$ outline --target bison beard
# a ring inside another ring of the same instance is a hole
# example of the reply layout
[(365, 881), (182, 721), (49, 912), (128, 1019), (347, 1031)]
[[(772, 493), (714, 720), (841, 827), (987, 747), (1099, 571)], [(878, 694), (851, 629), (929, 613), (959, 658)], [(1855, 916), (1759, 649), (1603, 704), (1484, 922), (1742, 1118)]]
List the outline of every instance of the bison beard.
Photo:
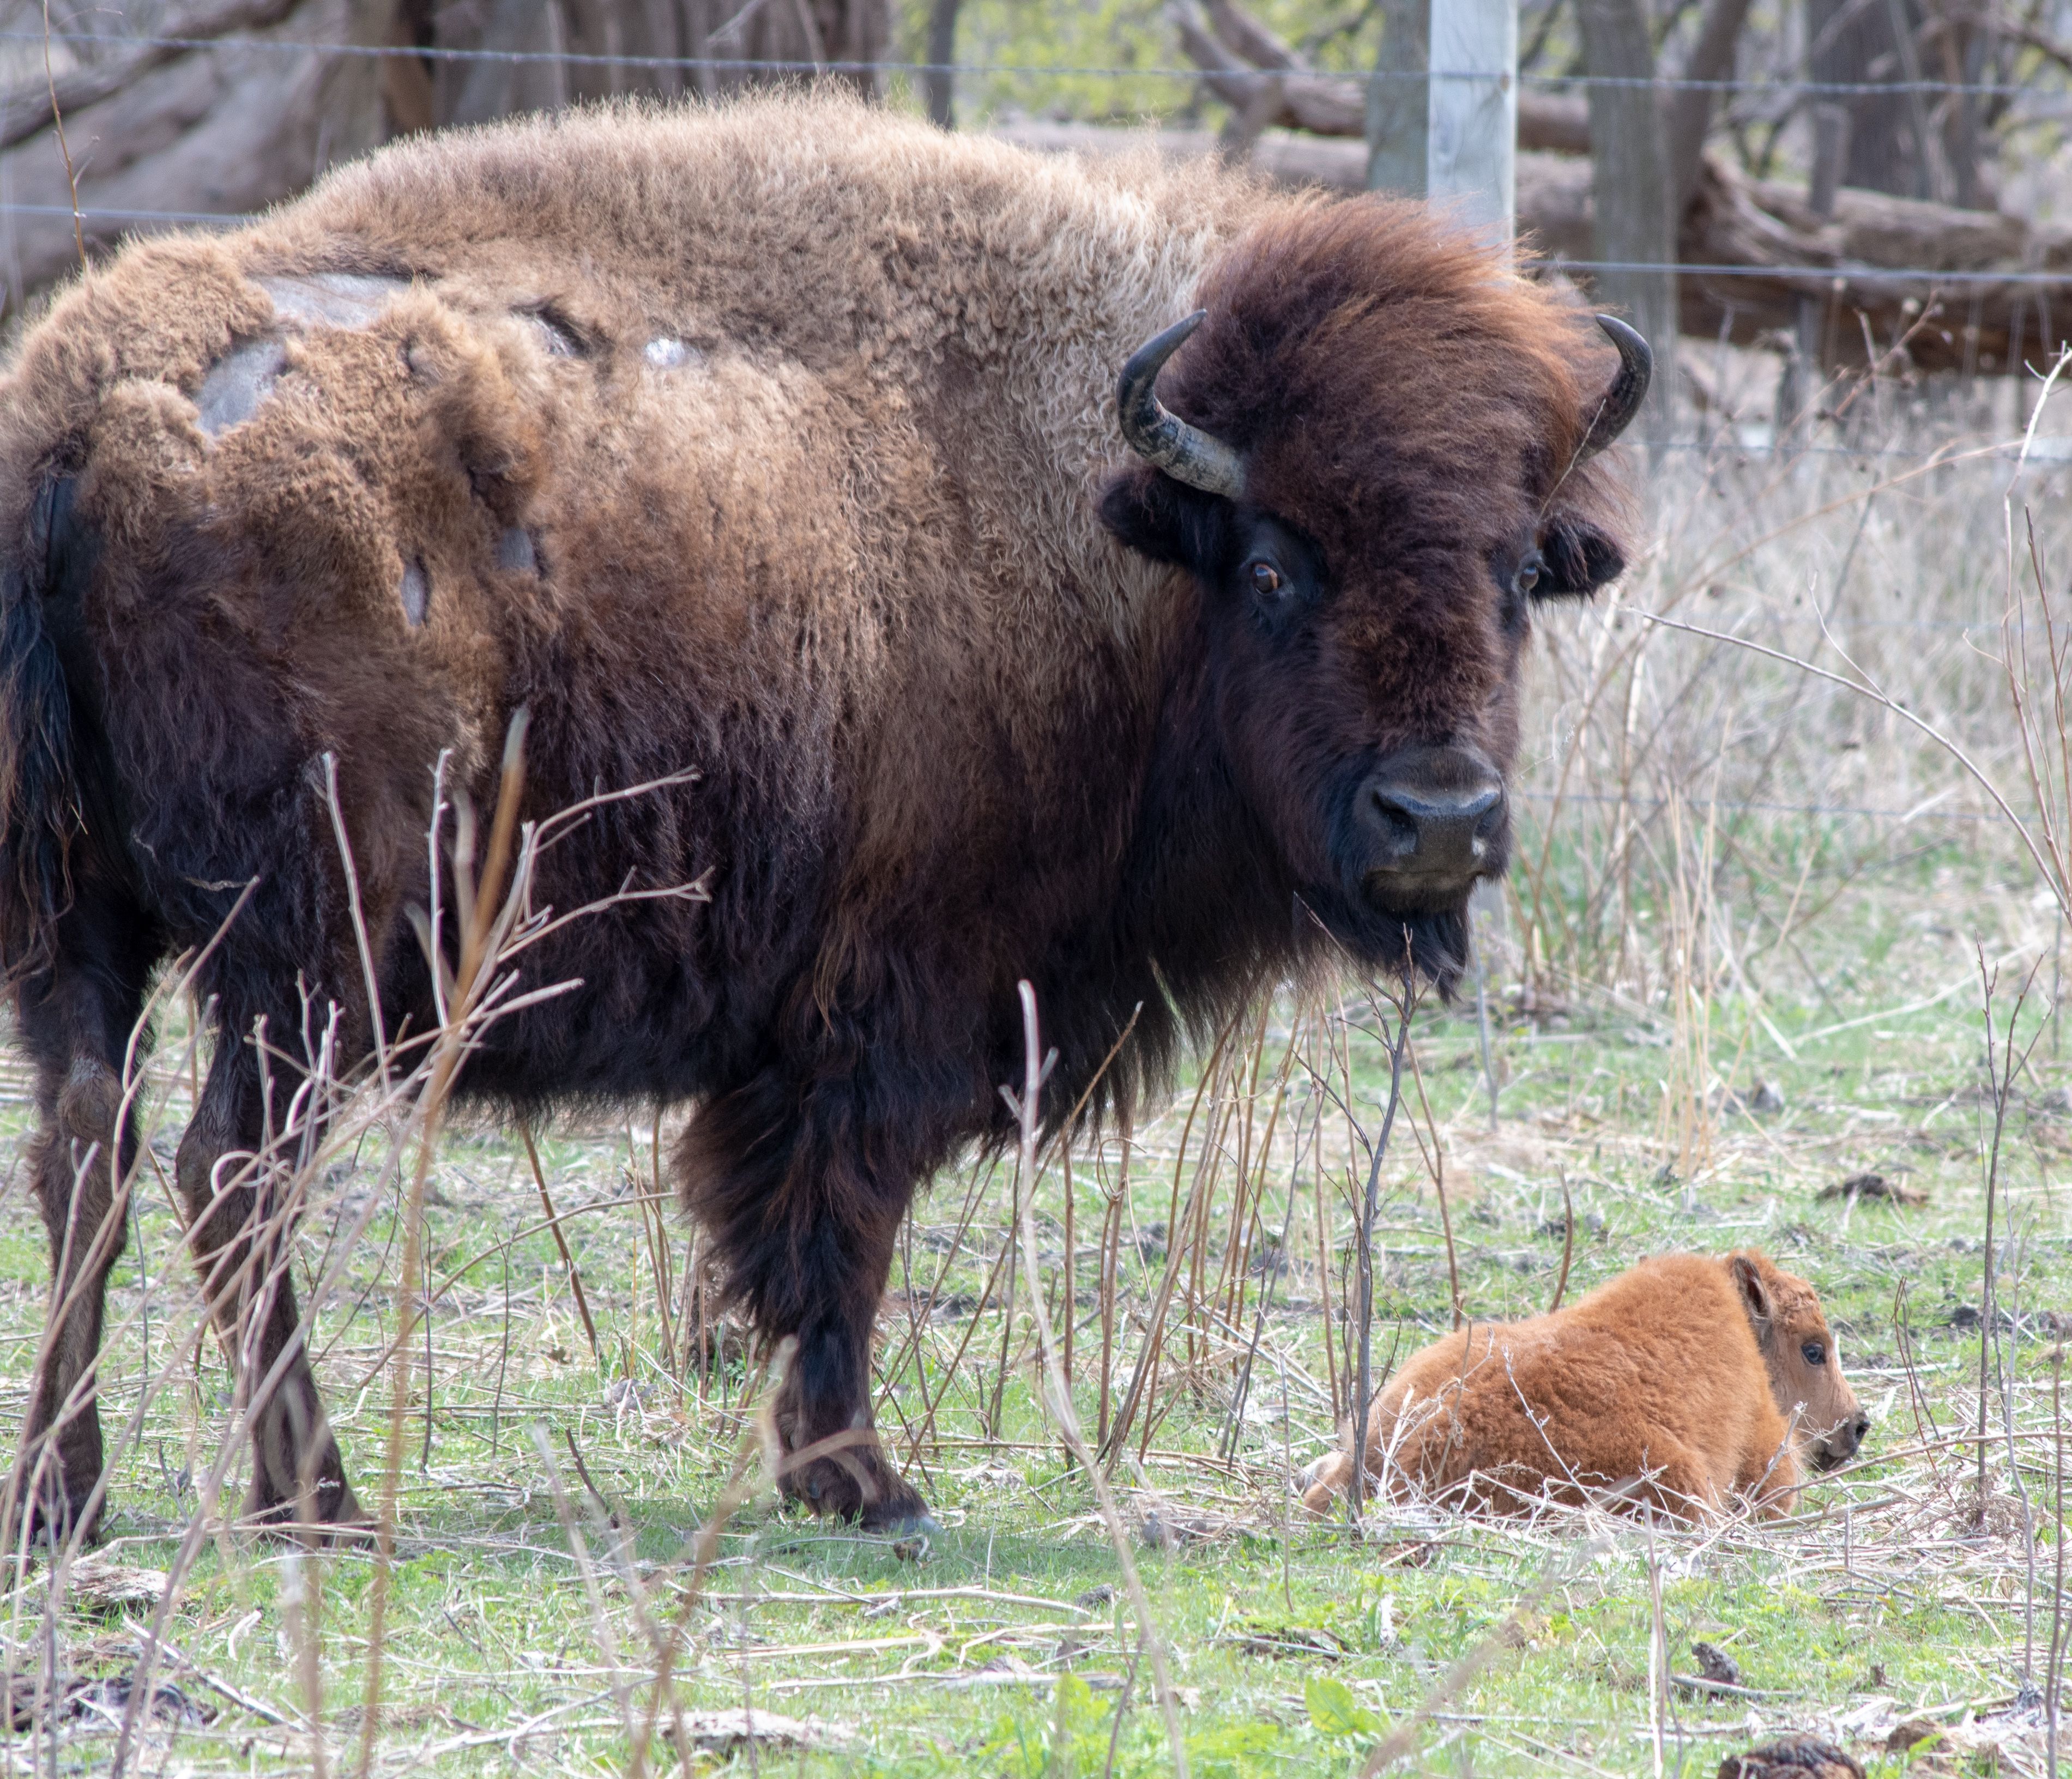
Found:
[[(1048, 163), (824, 97), (672, 113), (597, 113), (395, 146), (243, 232), (132, 244), (27, 335), (0, 392), (0, 945), (43, 1121), (31, 1158), (63, 1303), (22, 1448), (46, 1523), (87, 1534), (104, 1455), (92, 1383), (135, 1136), (121, 1109), (126, 1048), (159, 963), (195, 948), (216, 1047), (175, 1169), (211, 1304), (257, 1391), (251, 1513), (360, 1517), (307, 1362), (269, 1172), (262, 1039), (285, 1102), (306, 1003), (337, 1006), (347, 1058), (376, 1037), (352, 918), (356, 887), (388, 1037), (439, 1024), (413, 913), (430, 906), (434, 768), (487, 807), (512, 712), (528, 711), (527, 818), (636, 785), (541, 860), (534, 906), (602, 907), (524, 954), (526, 984), (580, 984), (492, 1028), (455, 1090), (494, 1111), (628, 1100), (693, 1107), (676, 1173), (759, 1331), (796, 1341), (777, 1410), (791, 1491), (817, 1508), (894, 1528), (926, 1514), (871, 1432), (870, 1337), (898, 1229), (917, 1184), (967, 1146), (1012, 1139), (996, 1086), (1021, 1071), (1018, 980), (1033, 982), (1058, 1058), (1043, 1111), (1054, 1124), (1101, 1078), (1095, 1112), (1164, 1079), (1182, 1048), (1293, 973), (1412, 966), (1446, 983), (1466, 959), (1468, 891), (1504, 868), (1519, 667), (1536, 601), (1587, 594), (1622, 566), (1619, 491), (1596, 455), (1645, 387), (1645, 349), (1622, 337), (1616, 368), (1588, 319), (1414, 206), (1280, 198), (1216, 170)], [(357, 869), (349, 887), (330, 814), (327, 760)]]

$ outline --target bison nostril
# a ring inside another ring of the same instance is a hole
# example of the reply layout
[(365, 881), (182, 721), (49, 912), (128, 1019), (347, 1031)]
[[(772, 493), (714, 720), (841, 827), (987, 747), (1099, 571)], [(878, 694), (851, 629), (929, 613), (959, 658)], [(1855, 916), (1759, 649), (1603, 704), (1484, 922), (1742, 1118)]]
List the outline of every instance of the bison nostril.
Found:
[(1501, 791), (1492, 787), (1464, 805), (1463, 819), (1473, 823), (1469, 846), (1471, 857), (1478, 865), (1487, 857), (1491, 840), (1500, 826), (1504, 816), (1504, 803)]
[(1371, 814), (1383, 863), (1392, 865), (1412, 860), (1419, 848), (1419, 828), (1415, 811), (1387, 787), (1373, 787), (1369, 794)]

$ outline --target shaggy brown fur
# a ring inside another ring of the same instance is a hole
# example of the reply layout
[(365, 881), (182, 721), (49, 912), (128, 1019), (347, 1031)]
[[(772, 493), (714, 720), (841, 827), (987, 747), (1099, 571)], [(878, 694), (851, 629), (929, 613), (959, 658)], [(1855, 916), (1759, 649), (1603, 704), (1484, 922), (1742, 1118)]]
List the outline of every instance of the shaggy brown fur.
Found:
[[(1413, 1492), (1504, 1511), (1549, 1498), (1571, 1502), (1610, 1489), (1688, 1518), (1719, 1513), (1740, 1496), (1773, 1517), (1793, 1511), (1806, 1464), (1823, 1469), (1852, 1456), (1869, 1424), (1840, 1370), (1839, 1351), (1812, 1288), (1752, 1250), (1718, 1259), (1679, 1254), (1649, 1259), (1567, 1308), (1515, 1324), (1473, 1325), (1418, 1351), (1380, 1392), (1370, 1419), (1367, 1471), (1380, 1493), (1398, 1497)], [(1312, 1467), (1305, 1501), (1320, 1514), (1352, 1478), (1350, 1422), (1343, 1449)]]
[[(1019, 1070), (1016, 980), (1034, 981), (1059, 1058), (1045, 1111), (1062, 1116), (1142, 1005), (1106, 1092), (1126, 1096), (1264, 984), (1339, 955), (1458, 969), (1467, 878), (1416, 895), (1383, 886), (1359, 803), (1377, 763), (1438, 746), (1508, 764), (1531, 596), (1585, 593), (1621, 566), (1613, 483), (1576, 456), (1612, 364), (1586, 319), (1414, 206), (1290, 199), (1220, 171), (1048, 162), (829, 99), (783, 98), (698, 112), (594, 112), (394, 146), (240, 232), (135, 244), (62, 299), (18, 352), (0, 398), (0, 937), (45, 1120), (35, 1167), (55, 1259), (87, 1284), (31, 1412), (32, 1438), (69, 1395), (53, 1517), (82, 1513), (102, 1463), (90, 1402), (110, 1169), (132, 1162), (113, 1086), (156, 961), (212, 938), (248, 880), (259, 886), (202, 972), (218, 1042), (177, 1166), (212, 1279), (231, 1277), (261, 1206), (252, 1182), (212, 1197), (219, 1161), (259, 1142), (265, 1111), (251, 1034), (302, 1030), (298, 982), (344, 1009), (350, 1047), (372, 1028), (318, 762), (334, 754), (388, 1020), (426, 1029), (430, 976), (407, 917), (426, 902), (433, 762), (443, 749), (479, 803), (511, 713), (528, 707), (528, 814), (696, 767), (700, 780), (606, 808), (546, 861), (537, 894), (559, 908), (708, 877), (710, 903), (648, 899), (569, 926), (528, 955), (528, 980), (582, 985), (498, 1027), (460, 1089), (507, 1107), (598, 1099), (697, 1103), (677, 1174), (760, 1329), (800, 1338), (779, 1418), (791, 1448), (870, 1425), (870, 1341), (895, 1231), (915, 1185), (965, 1144), (1006, 1134), (996, 1086)], [(357, 1514), (302, 1354), (286, 1277), (263, 1304), (217, 1303), (282, 1383), (259, 1418), (252, 1509), (282, 1511), (306, 1460), (326, 1517)], [(1167, 371), (1165, 399), (1242, 450), (1250, 498), (1223, 501), (1122, 458), (1111, 391), (1125, 355), (1198, 300), (1211, 318)], [(819, 1506), (890, 1525), (923, 1510), (869, 1440), (787, 1479)]]

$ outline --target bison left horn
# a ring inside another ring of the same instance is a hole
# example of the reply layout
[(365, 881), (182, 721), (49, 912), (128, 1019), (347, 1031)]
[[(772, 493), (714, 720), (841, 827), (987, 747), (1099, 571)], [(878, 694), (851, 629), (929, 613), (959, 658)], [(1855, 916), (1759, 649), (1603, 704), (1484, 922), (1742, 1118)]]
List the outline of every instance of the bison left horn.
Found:
[(1600, 314), (1594, 318), (1617, 349), (1621, 360), (1620, 368), (1600, 403), (1575, 461), (1580, 463), (1601, 452), (1614, 442), (1633, 421), (1645, 400), (1652, 377), (1653, 355), (1646, 342), (1634, 328), (1614, 317)]
[(1243, 495), (1244, 478), (1238, 454), (1231, 446), (1175, 417), (1158, 401), (1154, 387), (1162, 366), (1203, 321), (1207, 311), (1199, 310), (1151, 338), (1129, 358), (1120, 375), (1117, 398), (1120, 427), (1126, 442), (1136, 454), (1178, 480), (1209, 493), (1237, 499)]

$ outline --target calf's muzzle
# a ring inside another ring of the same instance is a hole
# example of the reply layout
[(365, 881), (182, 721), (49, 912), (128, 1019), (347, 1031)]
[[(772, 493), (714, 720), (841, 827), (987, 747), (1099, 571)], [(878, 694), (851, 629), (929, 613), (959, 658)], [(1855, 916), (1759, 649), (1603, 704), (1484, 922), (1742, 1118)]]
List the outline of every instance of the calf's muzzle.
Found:
[(1824, 1471), (1839, 1466), (1856, 1455), (1872, 1424), (1868, 1414), (1858, 1407), (1847, 1417), (1814, 1444), (1811, 1456), (1815, 1468)]
[(1355, 819), (1367, 847), (1369, 879), (1375, 889), (1430, 894), (1463, 891), (1476, 877), (1488, 874), (1499, 857), (1507, 807), (1503, 780), (1490, 762), (1475, 749), (1453, 746), (1419, 746), (1390, 754), (1358, 790)]

